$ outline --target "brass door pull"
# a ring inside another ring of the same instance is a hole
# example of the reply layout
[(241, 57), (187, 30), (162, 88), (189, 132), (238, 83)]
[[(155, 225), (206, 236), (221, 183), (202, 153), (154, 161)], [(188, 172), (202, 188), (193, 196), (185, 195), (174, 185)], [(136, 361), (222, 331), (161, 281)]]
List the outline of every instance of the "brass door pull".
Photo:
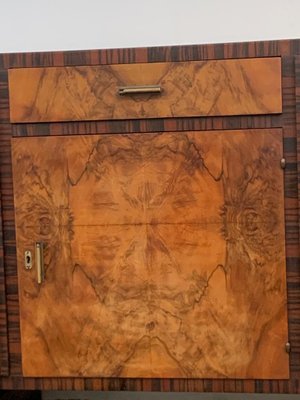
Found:
[(41, 284), (44, 280), (44, 257), (43, 253), (44, 247), (43, 242), (36, 242), (35, 247), (36, 269), (37, 267), (37, 280), (38, 284)]
[(129, 86), (119, 87), (118, 90), (118, 94), (120, 95), (139, 94), (160, 94), (162, 91), (162, 87), (158, 85), (145, 85), (143, 86)]

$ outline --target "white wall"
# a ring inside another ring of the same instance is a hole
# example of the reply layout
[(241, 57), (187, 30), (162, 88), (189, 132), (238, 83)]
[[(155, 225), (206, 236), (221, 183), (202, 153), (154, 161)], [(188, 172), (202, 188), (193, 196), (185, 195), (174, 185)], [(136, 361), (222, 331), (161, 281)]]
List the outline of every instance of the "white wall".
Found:
[(140, 0), (0, 0), (0, 52), (7, 52), (61, 50), (169, 45), (178, 44), (206, 43), (293, 38), (300, 38), (300, 0)]

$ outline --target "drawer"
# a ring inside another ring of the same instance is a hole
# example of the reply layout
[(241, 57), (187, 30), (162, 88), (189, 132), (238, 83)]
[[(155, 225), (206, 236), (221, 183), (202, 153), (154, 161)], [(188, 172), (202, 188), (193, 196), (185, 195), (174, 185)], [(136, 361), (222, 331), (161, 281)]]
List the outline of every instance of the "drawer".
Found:
[(282, 112), (281, 89), (281, 57), (165, 63), (122, 64), (103, 66), (59, 67), (10, 69), (9, 74), (10, 117), (12, 122), (42, 122), (149, 118), (269, 114)]

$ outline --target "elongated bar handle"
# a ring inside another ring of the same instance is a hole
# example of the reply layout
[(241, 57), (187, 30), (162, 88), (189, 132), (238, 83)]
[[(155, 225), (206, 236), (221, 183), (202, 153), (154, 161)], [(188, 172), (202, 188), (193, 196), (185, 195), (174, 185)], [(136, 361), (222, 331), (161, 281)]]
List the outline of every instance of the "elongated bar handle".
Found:
[(162, 91), (162, 87), (158, 85), (146, 85), (142, 86), (129, 86), (119, 87), (118, 89), (118, 93), (119, 95), (138, 94), (147, 94), (151, 93), (156, 94), (160, 94)]
[(35, 254), (37, 273), (37, 280), (38, 284), (41, 284), (44, 280), (44, 257), (43, 253), (44, 247), (43, 242), (36, 242), (35, 247)]

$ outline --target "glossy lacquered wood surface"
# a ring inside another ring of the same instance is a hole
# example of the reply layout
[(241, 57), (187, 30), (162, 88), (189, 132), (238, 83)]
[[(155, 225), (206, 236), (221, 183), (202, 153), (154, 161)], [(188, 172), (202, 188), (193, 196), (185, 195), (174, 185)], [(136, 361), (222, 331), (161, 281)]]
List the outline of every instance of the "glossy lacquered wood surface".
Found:
[[(40, 138), (15, 138), (12, 144), (21, 319), (23, 370), (24, 376), (69, 376), (217, 378), (289, 378), (288, 354), (284, 348), (288, 339), (284, 236), (282, 149), (282, 134), (280, 130), (234, 131), (87, 136)], [(27, 249), (35, 253), (34, 244), (40, 240), (45, 244), (45, 282), (38, 285), (36, 267), (29, 271), (24, 269), (24, 254)]]
[[(285, 40), (280, 41), (218, 44), (131, 49), (115, 49), (63, 52), (6, 54), (0, 56), (0, 177), (3, 211), (3, 234), (6, 294), (8, 333), (8, 351), (10, 376), (0, 378), (0, 387), (10, 389), (77, 390), (101, 390), (199, 392), (300, 393), (300, 328), (299, 309), (300, 287), (299, 234), (297, 179), (296, 115), (295, 100), (295, 55), (300, 54), (300, 40)], [(22, 362), (20, 338), (16, 253), (10, 140), (11, 136), (70, 135), (104, 133), (117, 133), (171, 131), (268, 128), (283, 127), (283, 149), (286, 160), (286, 167), (284, 171), (284, 197), (286, 248), (286, 260), (289, 340), (291, 344), (290, 361), (290, 380), (263, 379), (181, 379), (154, 378), (150, 379), (136, 378), (23, 378), (22, 373)], [(128, 63), (179, 62), (244, 58), (281, 57), (282, 71), (282, 91), (283, 113), (278, 115), (184, 118), (97, 121), (49, 123), (9, 124), (8, 68), (56, 67), (64, 66), (121, 64)], [(5, 293), (4, 287), (0, 286), (1, 293)]]
[[(37, 122), (151, 118), (166, 117), (178, 117), (221, 115), (239, 115), (280, 113), (282, 109), (281, 94), (281, 59), (275, 58), (224, 60), (201, 62), (156, 63), (127, 64), (104, 66), (84, 66), (56, 68), (9, 69), (10, 122)], [(160, 85), (162, 92), (155, 94), (132, 94), (120, 96), (117, 91), (120, 86)]]

